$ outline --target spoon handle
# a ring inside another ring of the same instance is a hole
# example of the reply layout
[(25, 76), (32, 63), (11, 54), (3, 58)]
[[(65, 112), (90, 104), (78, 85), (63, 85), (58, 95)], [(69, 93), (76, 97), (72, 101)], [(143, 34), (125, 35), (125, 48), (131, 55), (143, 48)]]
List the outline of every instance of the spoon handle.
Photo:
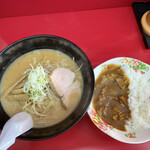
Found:
[(6, 150), (12, 145), (15, 143), (15, 139), (13, 139), (9, 141), (5, 138), (4, 139), (2, 135), (0, 138), (0, 150)]
[(22, 134), (29, 130), (33, 127), (33, 121), (31, 115), (27, 114), (29, 113), (23, 112), (21, 112), (17, 114), (10, 118), (5, 124), (2, 130), (0, 137), (0, 150), (7, 150), (11, 145), (15, 143), (16, 137), (17, 137)]

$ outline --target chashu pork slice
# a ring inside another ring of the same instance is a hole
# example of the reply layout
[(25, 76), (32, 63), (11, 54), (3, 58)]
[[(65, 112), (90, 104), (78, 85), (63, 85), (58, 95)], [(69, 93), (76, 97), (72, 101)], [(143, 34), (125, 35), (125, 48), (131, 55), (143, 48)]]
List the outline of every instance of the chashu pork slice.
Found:
[(62, 102), (66, 109), (70, 107), (69, 106), (75, 102), (76, 100), (80, 99), (81, 95), (81, 86), (79, 81), (75, 81), (75, 82), (71, 84), (67, 91), (65, 93), (63, 97), (62, 98)]
[(50, 83), (52, 87), (53, 87), (56, 92), (58, 96), (62, 97), (68, 89), (68, 88), (74, 81), (75, 77), (75, 73), (71, 71), (72, 70), (65, 68), (61, 67), (56, 69), (55, 69), (50, 76)]

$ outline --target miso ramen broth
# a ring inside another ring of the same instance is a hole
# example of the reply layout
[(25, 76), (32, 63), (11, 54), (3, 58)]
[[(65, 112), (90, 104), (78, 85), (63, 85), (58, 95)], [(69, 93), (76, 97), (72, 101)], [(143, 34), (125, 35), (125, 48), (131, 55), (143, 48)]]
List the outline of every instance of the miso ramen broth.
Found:
[(75, 109), (79, 103), (82, 94), (83, 86), (83, 81), (80, 69), (82, 65), (78, 67), (75, 62), (74, 59), (69, 57), (65, 54), (54, 50), (43, 49), (41, 50), (35, 50), (24, 55), (15, 60), (8, 68), (5, 72), (2, 79), (0, 87), (1, 101), (4, 110), (10, 117), (20, 112), (24, 111), (29, 113), (32, 115), (34, 122), (34, 127), (41, 128), (51, 126), (60, 122), (69, 116)]

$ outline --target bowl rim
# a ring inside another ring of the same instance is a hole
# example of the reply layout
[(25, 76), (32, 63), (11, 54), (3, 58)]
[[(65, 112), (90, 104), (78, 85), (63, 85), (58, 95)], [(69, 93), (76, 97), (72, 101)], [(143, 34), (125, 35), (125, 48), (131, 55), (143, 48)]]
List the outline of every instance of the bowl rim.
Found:
[(1, 50), (0, 53), (1, 56), (6, 50), (15, 45), (25, 40), (31, 39), (34, 38), (44, 37), (55, 38), (63, 40), (70, 43), (82, 51), (80, 52), (83, 52), (83, 53), (87, 58), (86, 54), (75, 44), (71, 41), (66, 38), (59, 36), (55, 35), (43, 34), (36, 34), (38, 35), (33, 35), (24, 37), (14, 41), (15, 42), (12, 42)]

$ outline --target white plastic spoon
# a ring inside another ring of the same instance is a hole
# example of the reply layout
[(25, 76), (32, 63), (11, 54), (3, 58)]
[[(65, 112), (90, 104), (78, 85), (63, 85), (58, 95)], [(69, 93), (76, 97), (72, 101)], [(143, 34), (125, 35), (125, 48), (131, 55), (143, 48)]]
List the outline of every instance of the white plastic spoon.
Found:
[(22, 113), (19, 113), (10, 118), (6, 123), (3, 128), (2, 132), (0, 136), (0, 150), (7, 150), (11, 145), (15, 143), (15, 138), (24, 133), (33, 127), (33, 121), (31, 115), (29, 115), (29, 114), (25, 112), (20, 112)]

